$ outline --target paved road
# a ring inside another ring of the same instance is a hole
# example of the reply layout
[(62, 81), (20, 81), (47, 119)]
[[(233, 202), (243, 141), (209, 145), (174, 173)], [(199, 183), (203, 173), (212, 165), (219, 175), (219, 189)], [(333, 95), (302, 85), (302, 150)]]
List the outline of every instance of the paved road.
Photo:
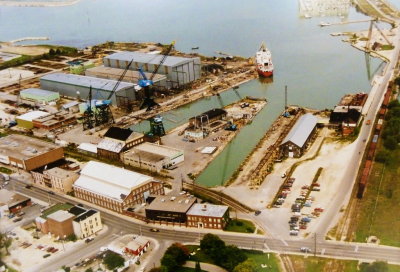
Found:
[[(383, 260), (392, 263), (400, 264), (400, 248), (372, 245), (359, 243), (337, 242), (325, 241), (311, 237), (304, 240), (282, 240), (254, 234), (245, 234), (216, 231), (215, 233), (229, 244), (233, 244), (243, 248), (263, 250), (272, 252), (301, 254), (299, 250), (301, 246), (306, 246), (315, 251), (318, 256), (328, 256), (334, 258), (352, 259), (373, 261), (378, 260)], [(161, 232), (155, 233), (149, 230), (155, 226), (140, 223), (132, 219), (126, 219), (125, 217), (102, 212), (102, 218), (104, 223), (110, 227), (112, 233), (130, 233), (141, 234), (162, 241), (175, 241), (187, 243), (198, 243), (200, 240), (208, 231), (199, 229), (157, 226)], [(58, 262), (53, 266), (72, 265), (76, 262), (87, 252), (92, 256), (98, 248), (107, 244), (106, 238), (103, 244), (99, 241), (89, 244), (88, 248), (83, 251), (71, 254)], [(49, 198), (47, 192), (39, 189), (28, 189), (24, 188), (23, 183), (17, 181), (15, 188), (17, 191), (45, 201)], [(51, 195), (52, 201), (74, 202), (68, 199), (58, 195)], [(113, 240), (113, 236), (109, 235), (107, 239)], [(51, 271), (46, 269), (45, 271)]]

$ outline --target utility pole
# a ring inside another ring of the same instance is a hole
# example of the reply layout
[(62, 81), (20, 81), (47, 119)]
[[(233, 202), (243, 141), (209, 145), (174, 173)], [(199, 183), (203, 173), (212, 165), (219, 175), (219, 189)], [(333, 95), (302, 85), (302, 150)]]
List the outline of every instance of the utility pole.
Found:
[(285, 85), (285, 109), (286, 111), (288, 107), (287, 106), (287, 85)]
[(316, 257), (317, 247), (317, 235), (318, 234), (314, 233), (314, 257)]

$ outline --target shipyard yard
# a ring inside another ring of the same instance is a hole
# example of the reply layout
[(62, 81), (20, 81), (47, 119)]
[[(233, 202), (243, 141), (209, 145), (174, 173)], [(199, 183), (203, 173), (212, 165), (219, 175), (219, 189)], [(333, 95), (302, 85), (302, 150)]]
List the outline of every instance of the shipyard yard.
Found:
[[(400, 253), (396, 234), (390, 243), (385, 240), (388, 235), (373, 227), (382, 215), (377, 213), (385, 201), (395, 195), (395, 189), (386, 187), (385, 167), (393, 167), (385, 160), (398, 145), (398, 131), (392, 128), (396, 125), (400, 76), (398, 61), (400, 54), (400, 12), (388, 1), (300, 0), (298, 10), (286, 8), (293, 5), (287, 0), (275, 4), (279, 12), (268, 9), (270, 3), (259, 3), (246, 7), (225, 1), (215, 4), (213, 11), (222, 8), (228, 12), (218, 19), (202, 20), (193, 15), (191, 3), (181, 3), (182, 21), (174, 27), (165, 28), (176, 8), (158, 6), (139, 0), (141, 7), (164, 16), (152, 18), (143, 32), (137, 23), (134, 28), (127, 27), (125, 13), (115, 17), (116, 24), (107, 25), (96, 19), (100, 15), (117, 13), (131, 6), (127, 3), (109, 5), (102, 2), (74, 1), (25, 2), (0, 0), (0, 22), (10, 29), (8, 13), (18, 10), (26, 22), (37, 19), (30, 8), (40, 6), (43, 12), (38, 29), (47, 28), (46, 20), (55, 22), (46, 33), (16, 29), (13, 35), (0, 28), (0, 104), (0, 229), (2, 239), (0, 269), (8, 267), (20, 271), (112, 271), (106, 259), (113, 254), (123, 259), (118, 270), (147, 272), (158, 266), (167, 266), (165, 259), (174, 245), (194, 256), (184, 269), (193, 266), (198, 255), (206, 254), (200, 243), (207, 233), (214, 234), (248, 254), (268, 254), (251, 271), (266, 271), (275, 266), (282, 272), (308, 271), (297, 264), (299, 259), (342, 259), (358, 261), (353, 271), (363, 271), (362, 264), (382, 261), (396, 270), (400, 264)], [(278, 34), (269, 29), (264, 33), (242, 18), (247, 13), (255, 15), (254, 21), (263, 25), (273, 20), (286, 27)], [(87, 32), (85, 36), (56, 18), (71, 15), (72, 10), (83, 12), (76, 22)], [(211, 271), (238, 271), (234, 268), (213, 260), (211, 265), (201, 261), (201, 268)], [(371, 223), (368, 233), (359, 230), (366, 214)], [(318, 270), (347, 271), (332, 263)], [(227, 26), (222, 36), (216, 26), (222, 22)], [(237, 16), (237, 22), (231, 22), (231, 12)], [(59, 33), (60, 24), (65, 31), (62, 37)], [(92, 7), (101, 7), (95, 15)], [(176, 266), (165, 271), (178, 271)], [(137, 14), (137, 19), (149, 20)], [(303, 38), (295, 41), (300, 32)]]

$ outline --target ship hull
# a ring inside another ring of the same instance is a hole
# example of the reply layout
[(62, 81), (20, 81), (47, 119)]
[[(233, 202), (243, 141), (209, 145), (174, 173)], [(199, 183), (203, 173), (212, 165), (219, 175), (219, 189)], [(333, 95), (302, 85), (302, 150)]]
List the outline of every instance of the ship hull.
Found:
[(273, 71), (262, 71), (259, 69), (257, 69), (257, 71), (259, 75), (259, 76), (264, 77), (272, 77), (273, 75)]

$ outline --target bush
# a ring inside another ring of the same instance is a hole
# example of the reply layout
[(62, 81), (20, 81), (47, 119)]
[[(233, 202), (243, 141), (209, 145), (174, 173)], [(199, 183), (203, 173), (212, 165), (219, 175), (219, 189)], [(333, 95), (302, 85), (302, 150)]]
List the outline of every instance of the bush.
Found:
[(241, 221), (237, 221), (234, 223), (238, 226), (243, 226), (243, 222)]
[(78, 239), (77, 238), (75, 234), (71, 234), (67, 236), (66, 239), (66, 240), (74, 242)]
[(382, 150), (378, 152), (377, 153), (375, 157), (375, 161), (382, 163), (383, 163), (390, 160), (391, 153), (389, 151), (385, 150)]
[(397, 146), (397, 141), (395, 137), (393, 136), (389, 136), (384, 140), (384, 144), (383, 144), (386, 149), (391, 150), (395, 150)]
[(113, 252), (108, 252), (104, 258), (103, 262), (109, 270), (113, 270), (124, 265), (125, 259), (121, 256), (120, 255)]

